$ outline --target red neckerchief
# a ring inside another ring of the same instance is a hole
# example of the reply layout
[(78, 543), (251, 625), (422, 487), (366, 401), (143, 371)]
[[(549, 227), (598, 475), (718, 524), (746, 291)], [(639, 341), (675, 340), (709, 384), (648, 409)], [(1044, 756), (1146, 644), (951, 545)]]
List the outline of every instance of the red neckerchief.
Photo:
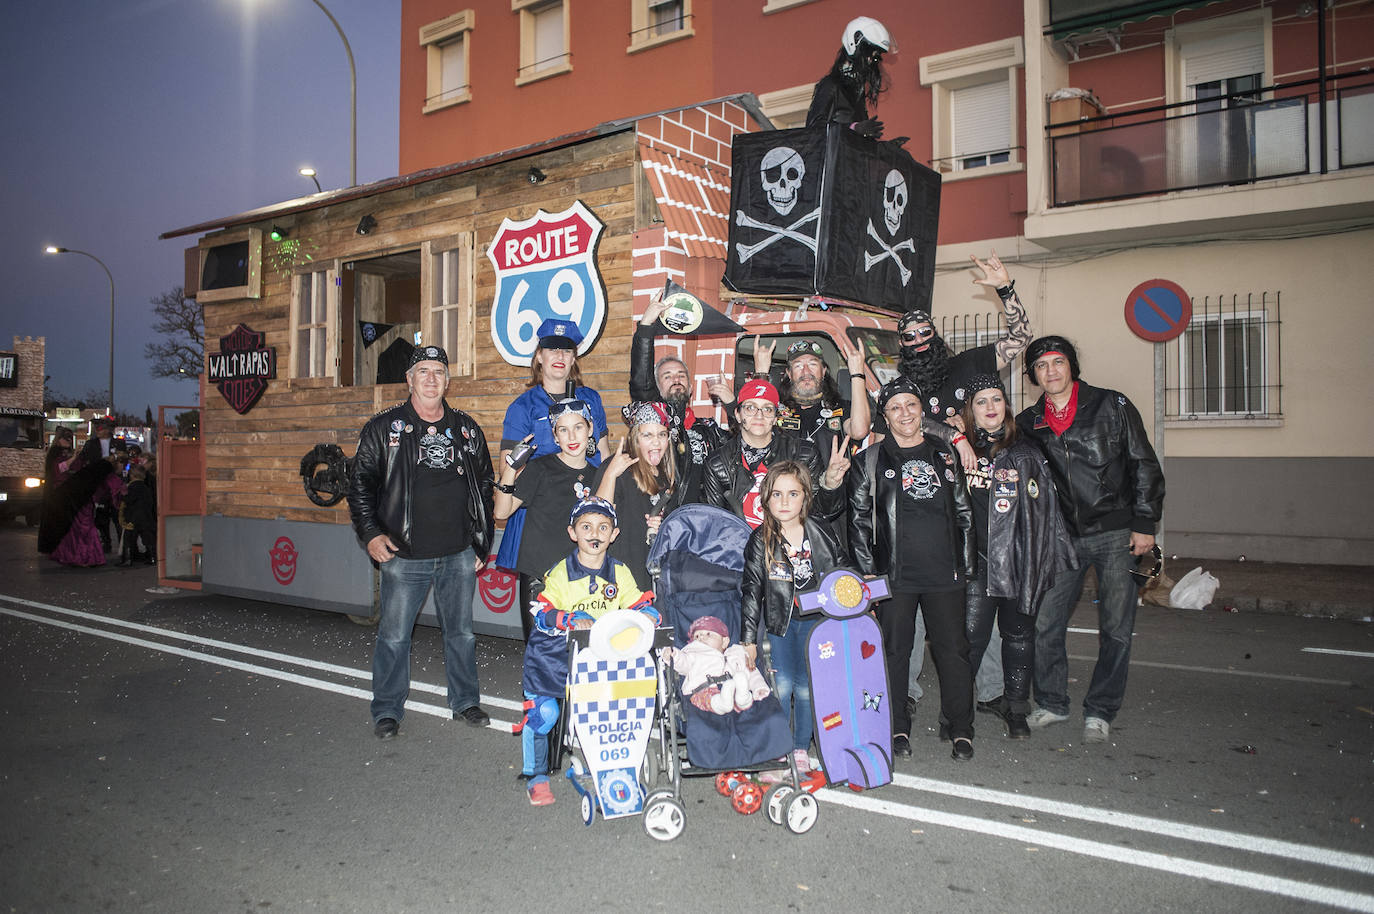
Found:
[(693, 427), (695, 420), (694, 412), (690, 406), (685, 407), (684, 428), (689, 429)]
[(1045, 401), (1045, 416), (1046, 422), (1056, 436), (1061, 436), (1071, 425), (1076, 413), (1079, 385), (1076, 380), (1072, 385), (1071, 395), (1068, 402), (1062, 411), (1056, 410), (1050, 397), (1046, 394)]

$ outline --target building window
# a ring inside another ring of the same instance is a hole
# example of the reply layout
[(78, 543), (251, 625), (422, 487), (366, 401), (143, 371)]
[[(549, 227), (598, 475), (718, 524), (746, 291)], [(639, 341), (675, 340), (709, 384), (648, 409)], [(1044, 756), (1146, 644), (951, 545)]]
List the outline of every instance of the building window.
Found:
[(516, 86), (571, 71), (570, 32), (567, 0), (512, 0), (512, 9), (520, 14), (520, 64), (516, 82)]
[(338, 309), (337, 268), (329, 268), (295, 274), (293, 278), (291, 320), (291, 377), (296, 378), (335, 378), (337, 363), (337, 333), (335, 317)]
[(1231, 297), (1229, 301), (1204, 299), (1200, 312), (1196, 310), (1186, 331), (1173, 346), (1172, 360), (1176, 365), (1177, 388), (1167, 400), (1169, 418), (1274, 418), (1281, 415), (1279, 372), (1279, 298), (1275, 295)]
[[(1304, 170), (1307, 141), (1302, 107), (1251, 109), (1261, 100), (1267, 74), (1266, 49), (1267, 17), (1252, 12), (1181, 26), (1169, 32), (1169, 101), (1196, 102), (1170, 123), (1175, 154), (1169, 160), (1171, 186), (1193, 187), (1250, 181), (1269, 174)], [(1295, 161), (1271, 161), (1276, 157)]]
[(456, 237), (426, 243), (426, 260), (429, 265), (429, 274), (423, 278), (421, 324), (424, 329), (424, 339), (443, 347), (450, 357), (450, 375), (455, 376), (471, 375), (475, 367), (475, 310), (474, 241), (471, 232)]
[(951, 130), (951, 157), (954, 170), (967, 170), (1010, 161), (1011, 149), (1013, 144), (1008, 113), (1011, 109), (1011, 94), (1009, 82), (1003, 80), (991, 82), (952, 90), (949, 95)]
[(475, 22), (474, 10), (467, 9), (422, 27), (420, 31), (420, 45), (426, 48), (427, 62), (426, 95), (422, 112), (427, 113), (471, 100), (469, 72), (469, 37)]
[(633, 53), (692, 36), (694, 32), (691, 26), (691, 0), (631, 0), (631, 24), (630, 43), (626, 53)]
[(1024, 64), (1024, 46), (1020, 36), (921, 58), (919, 62), (921, 84), (932, 89), (932, 166), (945, 175), (946, 180), (1019, 169), (1017, 94), (1018, 71)]

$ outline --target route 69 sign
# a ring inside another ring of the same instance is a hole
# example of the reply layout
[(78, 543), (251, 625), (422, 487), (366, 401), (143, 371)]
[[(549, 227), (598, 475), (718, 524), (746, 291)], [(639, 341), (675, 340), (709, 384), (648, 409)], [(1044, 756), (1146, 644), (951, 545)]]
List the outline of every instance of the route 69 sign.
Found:
[(497, 283), (491, 314), (491, 333), (495, 345), (504, 360), (513, 365), (529, 366), (537, 343), (536, 332), (543, 320), (551, 318), (574, 321), (584, 337), (577, 354), (583, 354), (593, 345), (604, 324), (606, 309), (604, 286), (595, 262), (595, 250), (604, 225), (578, 200), (570, 208), (552, 215), (540, 209), (532, 218), (523, 221), (503, 220), (486, 253), (495, 271)]

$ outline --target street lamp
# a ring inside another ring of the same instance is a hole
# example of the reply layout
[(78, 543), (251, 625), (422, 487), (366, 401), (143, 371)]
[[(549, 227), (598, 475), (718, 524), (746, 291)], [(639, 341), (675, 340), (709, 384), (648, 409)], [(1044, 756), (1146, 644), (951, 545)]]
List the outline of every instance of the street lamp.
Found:
[(331, 21), (343, 42), (346, 52), (350, 69), (351, 99), (350, 148), (350, 186), (356, 186), (356, 155), (357, 87), (356, 72), (352, 50), (347, 38), (339, 23), (321, 0), (313, 0)]
[(45, 249), (45, 253), (50, 254), (76, 253), (87, 257), (97, 262), (106, 273), (110, 290), (110, 332), (109, 355), (109, 414), (114, 416), (114, 345), (115, 326), (114, 317), (114, 284), (111, 272), (104, 262), (94, 255), (84, 251), (49, 245)]
[(310, 166), (306, 166), (299, 169), (298, 173), (302, 176), (310, 178), (314, 183), (317, 189), (317, 193), (322, 192), (322, 188), (318, 179), (316, 169)]

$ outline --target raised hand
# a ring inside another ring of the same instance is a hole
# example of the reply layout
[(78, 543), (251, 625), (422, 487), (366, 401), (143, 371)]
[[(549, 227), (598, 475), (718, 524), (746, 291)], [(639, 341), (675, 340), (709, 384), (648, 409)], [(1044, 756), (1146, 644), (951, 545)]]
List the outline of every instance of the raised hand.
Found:
[(846, 366), (850, 374), (851, 378), (857, 377), (864, 372), (865, 366), (863, 354), (858, 348), (850, 346), (846, 343), (842, 343), (843, 354), (846, 361)]
[(762, 341), (761, 337), (756, 335), (754, 339), (755, 344), (754, 351), (754, 371), (756, 376), (766, 379), (768, 374), (777, 342), (776, 338), (766, 343)]
[(728, 406), (734, 402), (734, 393), (730, 385), (725, 382), (721, 376), (715, 376), (707, 385), (708, 394), (714, 399), (723, 405)]
[(606, 472), (609, 476), (617, 477), (630, 467), (638, 462), (638, 458), (631, 457), (627, 451), (628, 434), (621, 439), (615, 454), (609, 460)]
[(831, 451), (823, 482), (825, 487), (832, 490), (838, 488), (843, 482), (851, 463), (847, 453), (848, 437), (841, 435), (837, 435), (831, 439)]
[(975, 255), (970, 255), (973, 264), (985, 274), (983, 278), (974, 278), (973, 283), (990, 287), (994, 289), (1004, 287), (1010, 284), (1011, 280), (1008, 271), (993, 251), (986, 260), (981, 260)]
[(662, 300), (662, 290), (655, 290), (650, 299), (643, 316), (639, 321), (640, 325), (647, 327), (655, 323), (661, 315), (667, 309)]

